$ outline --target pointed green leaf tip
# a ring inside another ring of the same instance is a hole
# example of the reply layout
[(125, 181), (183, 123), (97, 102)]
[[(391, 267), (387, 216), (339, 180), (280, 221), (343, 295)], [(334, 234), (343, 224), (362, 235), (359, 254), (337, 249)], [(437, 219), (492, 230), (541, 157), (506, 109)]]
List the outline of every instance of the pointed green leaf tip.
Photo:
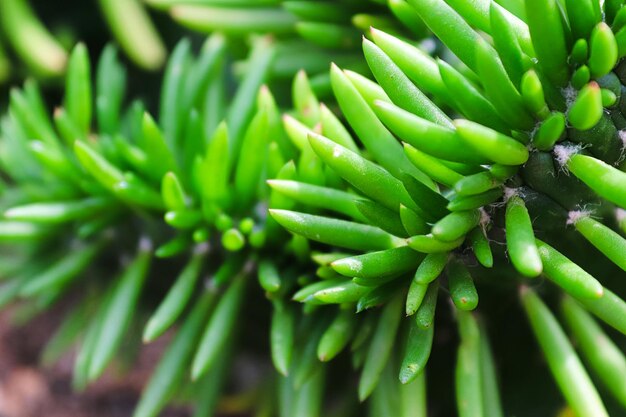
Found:
[(227, 126), (225, 122), (221, 122), (217, 127), (207, 147), (204, 158), (201, 159), (199, 170), (199, 176), (198, 181), (200, 185), (200, 193), (203, 198), (212, 203), (222, 203), (228, 199), (228, 183), (231, 160), (231, 155), (229, 152), (229, 135)]
[(434, 332), (434, 327), (432, 326), (426, 329), (422, 329), (418, 327), (414, 320), (412, 320), (406, 347), (406, 353), (402, 363), (399, 375), (400, 382), (403, 384), (408, 384), (420, 375), (424, 370), (427, 362), (430, 356)]
[(528, 149), (523, 145), (514, 139), (496, 131), (470, 121), (457, 119), (454, 122), (458, 136), (466, 143), (472, 147), (478, 152), (487, 158), (496, 163), (504, 165), (519, 165), (523, 164), (528, 160), (529, 154)]
[(537, 116), (543, 119), (548, 116), (549, 110), (545, 101), (543, 87), (536, 71), (530, 70), (523, 74), (521, 81), (521, 91), (522, 97), (528, 109)]
[(538, 150), (547, 151), (552, 149), (554, 145), (562, 136), (566, 127), (566, 118), (564, 114), (559, 112), (554, 112), (544, 120), (542, 124), (540, 125), (533, 138), (533, 144)]
[(472, 249), (479, 263), (483, 266), (487, 268), (492, 268), (494, 263), (493, 256), (488, 238), (487, 238), (483, 229), (481, 226), (475, 228), (468, 236), (471, 243)]
[(356, 320), (354, 320), (353, 313), (351, 310), (346, 308), (341, 310), (336, 317), (323, 334), (318, 345), (317, 354), (320, 361), (325, 362), (332, 359), (345, 348), (352, 337), (356, 326)]
[(428, 288), (428, 284), (422, 284), (418, 283), (413, 280), (410, 285), (406, 298), (405, 307), (405, 313), (407, 316), (411, 316), (415, 314), (421, 306), (423, 302), (427, 292)]
[(89, 57), (87, 49), (83, 43), (79, 43), (75, 47), (70, 56), (68, 64), (68, 72), (66, 78), (66, 84), (65, 107), (72, 120), (79, 128), (83, 134), (87, 134), (90, 130), (92, 110), (91, 71)]
[(171, 149), (166, 142), (166, 139), (162, 131), (149, 113), (145, 112), (142, 119), (142, 129), (144, 144), (143, 148), (146, 154), (148, 167), (150, 176), (159, 181), (169, 171), (177, 171), (176, 163), (174, 155)]

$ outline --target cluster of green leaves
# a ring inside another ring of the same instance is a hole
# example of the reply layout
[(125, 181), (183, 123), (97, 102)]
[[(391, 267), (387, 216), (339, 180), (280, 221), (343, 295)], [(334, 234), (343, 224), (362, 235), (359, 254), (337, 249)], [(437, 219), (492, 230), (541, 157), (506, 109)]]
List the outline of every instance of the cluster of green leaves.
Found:
[[(563, 301), (564, 316), (590, 368), (623, 405), (626, 401), (622, 377), (626, 371), (626, 359), (589, 315), (589, 311), (618, 331), (625, 332), (626, 303), (574, 262), (536, 236), (567, 248), (562, 236), (571, 225), (614, 265), (625, 271), (626, 240), (618, 233), (626, 204), (626, 174), (623, 170), (624, 144), (623, 84), (621, 57), (626, 55), (622, 15), (626, 16), (622, 2), (573, 1), (539, 0), (527, 1), (523, 20), (492, 1), (410, 0), (410, 4), (433, 33), (460, 59), (459, 65), (432, 58), (407, 41), (375, 28), (363, 43), (364, 55), (378, 84), (366, 79), (354, 79), (335, 65), (331, 70), (331, 85), (343, 115), (366, 149), (355, 147), (344, 138), (313, 131), (308, 133), (309, 144), (317, 156), (348, 183), (348, 190), (329, 187), (315, 190), (318, 199), (309, 199), (310, 185), (289, 181), (270, 181), (272, 188), (291, 197), (303, 207), (298, 210), (269, 210), (273, 217), (291, 232), (350, 253), (329, 252), (318, 256), (327, 270), (295, 296), (306, 304), (338, 304), (361, 311), (384, 304), (362, 370), (359, 393), (362, 400), (371, 394), (395, 345), (407, 345), (399, 377), (404, 384), (422, 374), (432, 347), (433, 316), (440, 287), (445, 288), (458, 314), (460, 340), (456, 376), (457, 405), (460, 416), (501, 416), (492, 361), (481, 347), (486, 334), (471, 313), (480, 301), (473, 277), (505, 260), (493, 258), (492, 243), (506, 243), (508, 258), (520, 276), (523, 305), (557, 383), (575, 415), (609, 415), (564, 332), (525, 278), (545, 277), (570, 296)], [(406, 318), (402, 319), (397, 299), (404, 299)], [(398, 324), (402, 320), (410, 329), (407, 336)]]
[[(361, 33), (375, 25), (396, 33), (411, 34), (421, 39), (426, 35), (426, 28), (417, 15), (404, 0), (384, 2), (371, 1), (364, 4), (353, 0), (343, 0), (324, 2), (269, 0), (258, 1), (242, 0), (227, 2), (220, 0), (191, 1), (187, 0), (145, 0), (146, 5), (140, 0), (98, 0), (101, 14), (117, 44), (134, 63), (143, 69), (156, 70), (164, 64), (167, 52), (164, 43), (147, 11), (146, 6), (169, 13), (178, 24), (197, 32), (204, 33), (221, 32), (233, 38), (241, 38), (253, 33), (266, 33), (280, 38), (278, 56), (273, 65), (273, 76), (290, 80), (300, 68), (319, 76), (315, 83), (324, 82), (328, 63), (332, 61), (358, 69), (363, 68), (362, 55), (357, 51)], [(27, 66), (31, 74), (43, 78), (57, 78), (65, 73), (68, 55), (64, 41), (50, 32), (36, 15), (28, 0), (6, 0), (0, 8), (0, 29), (11, 49)], [(6, 81), (14, 69), (9, 54), (0, 44), (0, 82)], [(307, 55), (294, 60), (294, 54), (307, 48)], [(240, 62), (240, 72), (245, 72), (246, 62)], [(297, 33), (303, 40), (293, 39)]]
[(147, 0), (147, 4), (160, 10), (166, 11), (176, 20), (190, 29), (208, 33), (218, 31), (235, 36), (253, 33), (270, 33), (286, 39), (296, 34), (316, 45), (329, 49), (348, 49), (357, 47), (361, 31), (366, 31), (374, 25), (391, 30), (397, 33), (411, 33), (419, 38), (426, 35), (426, 28), (414, 10), (403, 0), (371, 0), (364, 2), (353, 0), (341, 0), (318, 2), (307, 0), (265, 0), (261, 1), (241, 0), (229, 2), (217, 0), (198, 1), (180, 0)]
[[(277, 268), (283, 266), (289, 247), (284, 244), (285, 234), (265, 213), (265, 207), (272, 204), (264, 183), (267, 178), (295, 174), (293, 163), (286, 162), (297, 154), (295, 146), (283, 134), (279, 111), (269, 90), (261, 87), (267, 78), (276, 49), (268, 38), (255, 38), (251, 50), (252, 71), (247, 72), (234, 93), (228, 89), (229, 70), (226, 39), (218, 33), (207, 40), (196, 58), (185, 39), (175, 48), (165, 74), (157, 122), (138, 99), (125, 108), (125, 71), (117, 61), (115, 48), (107, 47), (99, 60), (93, 93), (89, 58), (85, 46), (77, 45), (69, 58), (64, 104), (49, 117), (36, 84), (29, 80), (22, 90), (12, 89), (9, 112), (1, 123), (3, 188), (0, 240), (8, 245), (2, 252), (3, 275), (2, 306), (16, 298), (27, 300), (22, 315), (28, 316), (46, 309), (64, 295), (78, 292), (84, 295), (44, 352), (45, 362), (54, 361), (70, 344), (80, 341), (75, 367), (75, 386), (81, 389), (101, 375), (133, 327), (143, 322), (141, 305), (150, 304), (145, 295), (159, 292), (159, 268), (181, 268), (177, 277), (164, 283), (168, 289), (145, 324), (143, 342), (154, 341), (180, 319), (183, 323), (159, 364), (136, 411), (136, 416), (154, 416), (179, 389), (201, 393), (197, 415), (206, 415), (214, 408), (220, 384), (229, 368), (228, 354), (232, 347), (249, 282), (260, 258), (259, 278), (278, 304), (297, 279), (298, 267), (293, 261), (279, 281)], [(308, 88), (303, 74), (295, 87)], [(182, 382), (190, 378), (195, 382), (191, 388)]]
[[(254, 33), (271, 34), (277, 41), (277, 55), (272, 67), (272, 78), (291, 80), (299, 70), (304, 70), (310, 75), (312, 86), (322, 91), (329, 90), (328, 66), (331, 61), (358, 72), (367, 72), (359, 46), (361, 36), (366, 35), (372, 25), (380, 27), (395, 34), (422, 39), (427, 35), (427, 30), (421, 19), (405, 0), (370, 0), (366, 1), (350, 0), (319, 1), (301, 0), (290, 1), (278, 0), (240, 0), (227, 2), (220, 0), (192, 1), (185, 0), (146, 0), (147, 4), (159, 10), (167, 12), (179, 24), (193, 31), (207, 34), (219, 31), (235, 39)], [(244, 61), (238, 65), (244, 68), (249, 64)]]
[[(34, 82), (12, 91), (8, 116), (2, 119), (0, 163), (4, 178), (0, 235), (4, 282), (0, 304), (24, 298), (23, 316), (43, 311), (65, 294), (85, 295), (47, 347), (44, 358), (52, 362), (68, 345), (79, 342), (74, 378), (78, 389), (101, 375), (136, 324), (143, 325), (143, 342), (151, 342), (179, 322), (176, 334), (156, 368), (136, 411), (136, 416), (154, 416), (175, 396), (194, 398), (198, 416), (211, 414), (228, 373), (237, 332), (260, 308), (249, 280), (254, 274), (272, 307), (269, 336), (272, 363), (282, 376), (268, 385), (256, 405), (260, 415), (315, 416), (330, 409), (327, 387), (336, 368), (322, 364), (349, 350), (353, 368), (361, 373), (357, 392), (372, 416), (418, 417), (427, 415), (425, 372), (438, 328), (449, 328), (451, 320), (436, 313), (440, 295), (450, 298), (459, 338), (455, 371), (457, 404), (459, 416), (503, 416), (495, 363), (488, 340), (489, 309), (478, 315), (481, 278), (496, 274), (520, 301), (560, 390), (575, 416), (609, 415), (566, 333), (537, 293), (561, 298), (561, 313), (587, 365), (621, 404), (626, 404), (626, 359), (593, 317), (626, 334), (626, 303), (578, 264), (585, 264), (585, 253), (571, 251), (570, 239), (588, 242), (604, 255), (606, 271), (626, 270), (626, 209), (624, 64), (619, 61), (626, 53), (626, 9), (621, 1), (528, 0), (522, 8), (517, 1), (393, 0), (386, 3), (393, 16), (377, 3), (291, 1), (195, 3), (167, 0), (150, 2), (192, 29), (238, 36), (267, 31), (271, 37), (253, 37), (246, 62), (233, 66), (226, 35), (213, 34), (194, 58), (189, 41), (181, 41), (172, 53), (164, 78), (156, 121), (138, 100), (124, 107), (125, 75), (111, 46), (104, 50), (96, 71), (94, 95), (86, 49), (79, 44), (69, 57), (65, 100), (50, 119)], [(301, 66), (316, 77), (298, 71), (292, 86), (292, 110), (281, 110), (265, 83), (290, 77)], [(360, 414), (349, 375), (334, 393), (337, 416)], [(330, 58), (344, 67), (360, 60), (355, 52), (358, 36), (358, 29), (374, 26), (361, 41), (365, 60), (375, 80), (336, 65), (322, 72)], [(421, 39), (427, 29), (439, 40), (437, 60), (405, 36)], [(157, 304), (147, 321), (141, 318), (149, 294), (157, 294)], [(159, 274), (181, 271), (163, 285)], [(331, 89), (336, 101), (320, 104)], [(117, 281), (107, 277), (118, 269)], [(233, 78), (240, 86), (231, 92)]]
[[(26, 66), (30, 74), (43, 79), (53, 79), (64, 75), (68, 62), (68, 53), (62, 35), (54, 36), (35, 13), (28, 0), (5, 0), (0, 5), (0, 32), (10, 47), (10, 51), (6, 51), (0, 42), (0, 83), (5, 82), (13, 72), (20, 72), (20, 68), (9, 58), (11, 53), (17, 56)], [(104, 19), (117, 42), (132, 61), (142, 69), (155, 70), (162, 66), (166, 57), (166, 49), (144, 6), (140, 0), (99, 0), (98, 2)]]
[[(43, 354), (45, 364), (54, 362), (71, 345), (79, 344), (75, 367), (75, 387), (81, 389), (100, 376), (116, 354), (133, 345), (125, 336), (144, 321), (145, 307), (155, 302), (145, 294), (163, 292), (149, 280), (162, 265), (181, 270), (145, 324), (143, 342), (152, 342), (177, 322), (184, 323), (164, 356), (135, 412), (137, 416), (156, 415), (176, 393), (206, 391), (205, 384), (214, 382), (198, 405), (198, 416), (211, 412), (229, 364), (228, 359), (247, 287), (247, 277), (255, 273), (275, 308), (272, 319), (273, 361), (285, 376), (294, 365), (296, 377), (283, 383), (281, 413), (314, 415), (321, 405), (323, 373), (315, 368), (316, 354), (306, 336), (329, 320), (301, 322), (299, 313), (283, 299), (298, 282), (308, 282), (297, 265), (310, 255), (306, 240), (297, 237), (285, 246), (285, 234), (266, 213), (266, 207), (291, 207), (279, 193), (269, 196), (265, 178), (308, 181), (325, 185), (341, 181), (330, 169), (324, 169), (307, 144), (301, 122), (314, 121), (318, 112), (340, 129), (344, 129), (330, 110), (319, 105), (311, 89), (329, 90), (327, 73), (311, 84), (301, 71), (294, 80), (294, 116), (282, 122), (275, 101), (263, 82), (291, 77), (303, 63), (293, 52), (311, 45), (298, 40), (255, 38), (246, 62), (231, 68), (224, 35), (214, 35), (206, 42), (198, 58), (193, 58), (189, 41), (183, 41), (174, 50), (165, 73), (157, 121), (146, 112), (144, 103), (136, 100), (125, 109), (126, 76), (113, 48), (107, 46), (98, 64), (93, 95), (90, 64), (86, 48), (79, 44), (69, 57), (51, 34), (47, 33), (25, 1), (9, 1), (3, 17), (17, 24), (5, 26), (15, 49), (36, 73), (50, 78), (67, 71), (65, 100), (50, 119), (37, 84), (29, 79), (22, 90), (11, 90), (9, 112), (2, 122), (4, 190), (2, 200), (2, 241), (6, 243), (2, 306), (16, 299), (24, 301), (19, 316), (23, 321), (49, 308), (64, 296), (85, 292)], [(356, 51), (359, 35), (350, 22), (366, 27), (374, 17), (363, 13), (351, 18), (359, 10), (382, 12), (383, 6), (340, 5), (342, 12), (329, 23), (318, 22), (320, 5), (327, 15), (329, 5), (292, 4), (295, 15), (306, 17), (313, 13), (310, 38), (334, 23), (343, 40), (327, 38), (304, 66), (320, 74), (332, 58), (346, 65), (363, 60)], [(155, 33), (136, 2), (100, 2), (120, 45), (136, 60), (157, 50)], [(42, 44), (26, 46), (24, 30), (37, 25)], [(240, 23), (248, 5), (241, 4), (222, 23)], [(303, 350), (296, 365), (291, 361), (294, 340)], [(233, 76), (241, 81), (235, 96), (227, 87)], [(266, 27), (274, 36), (282, 32), (275, 24)], [(56, 50), (59, 57), (56, 67), (50, 58)], [(254, 25), (246, 24), (245, 33), (258, 30)], [(183, 382), (190, 378), (195, 382), (190, 389)], [(114, 282), (102, 277), (119, 274)], [(29, 263), (33, 268), (21, 271), (22, 264)], [(223, 28), (229, 36), (242, 35)]]

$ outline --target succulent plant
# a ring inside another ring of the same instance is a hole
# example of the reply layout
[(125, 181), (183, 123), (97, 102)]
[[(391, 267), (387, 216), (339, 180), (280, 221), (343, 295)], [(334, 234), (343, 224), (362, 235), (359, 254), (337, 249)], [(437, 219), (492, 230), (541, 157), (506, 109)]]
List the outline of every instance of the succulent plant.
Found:
[[(270, 210), (273, 217), (290, 231), (328, 246), (323, 264), (338, 275), (305, 286), (295, 297), (304, 303), (354, 305), (357, 311), (383, 305), (362, 372), (358, 391), (362, 401), (371, 394), (396, 344), (407, 344), (399, 376), (404, 384), (422, 374), (431, 350), (438, 288), (445, 288), (455, 308), (460, 334), (456, 374), (457, 411), (463, 416), (501, 415), (493, 362), (484, 343), (485, 330), (471, 312), (480, 304), (474, 279), (490, 282), (491, 268), (521, 294), (522, 304), (557, 384), (575, 416), (609, 415), (566, 335), (536, 292), (555, 293), (555, 288), (568, 295), (562, 302), (563, 315), (591, 370), (623, 404), (625, 385), (617, 380), (626, 372), (625, 358), (588, 313), (592, 313), (618, 331), (624, 332), (625, 302), (576, 263), (589, 264), (583, 239), (603, 255), (604, 273), (624, 275), (624, 210), (626, 206), (622, 101), (621, 58), (624, 54), (621, 2), (586, 2), (527, 1), (524, 21), (494, 2), (445, 2), (438, 0), (411, 0), (412, 5), (432, 32), (460, 59), (460, 66), (430, 57), (406, 41), (377, 29), (362, 43), (365, 56), (378, 85), (366, 79), (354, 80), (336, 66), (331, 69), (332, 87), (341, 110), (365, 150), (330, 133), (308, 132), (309, 145), (320, 158), (348, 183), (348, 188), (324, 187), (315, 192), (325, 198), (309, 199), (310, 185), (289, 181), (271, 181), (269, 185), (304, 205), (300, 210)], [(538, 275), (557, 285), (536, 290)], [(606, 351), (590, 342), (596, 337), (606, 343)], [(400, 319), (410, 328), (408, 334), (398, 331)], [(406, 318), (402, 319), (398, 299), (404, 299)], [(505, 245), (507, 250), (493, 253), (491, 247)], [(561, 251), (574, 253), (577, 258), (567, 258)], [(482, 315), (487, 323), (491, 314), (486, 310)]]
[[(263, 180), (293, 172), (293, 166), (284, 156), (295, 156), (295, 148), (281, 133), (279, 110), (268, 89), (260, 86), (267, 80), (274, 47), (268, 38), (257, 38), (251, 49), (252, 67), (233, 96), (225, 81), (228, 75), (226, 38), (217, 34), (207, 40), (196, 58), (188, 41), (182, 40), (173, 52), (164, 77), (158, 122), (147, 112), (144, 102), (136, 100), (126, 108), (124, 95), (126, 79), (113, 47), (106, 47), (99, 61), (92, 93), (90, 64), (86, 48), (78, 44), (69, 58), (65, 100), (50, 119), (36, 84), (28, 80), (22, 90), (12, 90), (9, 114), (2, 121), (2, 170), (5, 179), (2, 200), (4, 215), (0, 225), (3, 273), (2, 305), (16, 298), (27, 300), (22, 315), (36, 314), (69, 293), (82, 298), (44, 352), (44, 362), (53, 362), (64, 349), (78, 339), (80, 346), (75, 366), (75, 387), (80, 389), (100, 376), (121, 346), (132, 347), (127, 334), (144, 320), (146, 308), (154, 309), (143, 331), (143, 340), (150, 343), (178, 322), (182, 323), (154, 373), (137, 408), (135, 416), (155, 416), (181, 387), (198, 397), (198, 415), (208, 414), (214, 405), (229, 364), (229, 357), (250, 279), (258, 268), (262, 286), (272, 293), (277, 309), (298, 272), (298, 262), (285, 263), (285, 233), (265, 215), (269, 197)], [(183, 381), (190, 378), (195, 382), (189, 389)], [(278, 281), (278, 268), (285, 282)], [(253, 317), (247, 326), (255, 326)]]
[[(78, 343), (74, 385), (80, 389), (100, 376), (115, 357), (130, 351), (139, 326), (146, 344), (173, 328), (173, 338), (144, 391), (134, 416), (154, 416), (176, 396), (196, 404), (196, 416), (212, 415), (223, 386), (231, 377), (236, 350), (258, 351), (257, 329), (278, 374), (249, 388), (257, 415), (316, 416), (322, 414), (418, 417), (451, 414), (442, 403), (450, 391), (440, 387), (453, 379), (458, 416), (495, 417), (524, 411), (507, 403), (511, 386), (498, 381), (502, 348), (535, 356), (512, 341), (489, 336), (503, 312), (524, 314), (567, 406), (561, 415), (606, 416), (626, 405), (626, 360), (614, 338), (593, 316), (626, 334), (626, 304), (618, 294), (626, 265), (626, 189), (624, 88), (626, 44), (626, 9), (620, 0), (536, 0), (518, 1), (396, 0), (372, 3), (292, 1), (243, 2), (153, 0), (149, 5), (171, 11), (173, 18), (195, 30), (214, 32), (195, 58), (190, 41), (182, 40), (172, 53), (165, 72), (156, 120), (141, 99), (125, 106), (126, 77), (112, 46), (102, 52), (93, 83), (86, 46), (78, 45), (68, 59), (64, 101), (51, 118), (34, 81), (11, 91), (9, 111), (0, 124), (0, 168), (3, 177), (0, 264), (3, 279), (0, 305), (22, 299), (21, 316), (26, 320), (66, 296), (79, 300), (45, 350), (44, 362), (52, 362), (70, 345)], [(118, 26), (124, 9), (102, 1)], [(357, 29), (373, 26), (362, 40), (364, 62), (357, 51), (358, 35)], [(611, 393), (619, 405), (606, 407), (597, 388)], [(548, 307), (557, 304), (573, 342)], [(429, 30), (435, 36), (427, 53), (418, 43)], [(251, 42), (247, 59), (241, 60), (240, 35)], [(284, 97), (285, 81), (295, 74), (291, 98)], [(358, 385), (344, 363), (347, 358), (360, 374)], [(533, 403), (529, 415), (556, 410)]]

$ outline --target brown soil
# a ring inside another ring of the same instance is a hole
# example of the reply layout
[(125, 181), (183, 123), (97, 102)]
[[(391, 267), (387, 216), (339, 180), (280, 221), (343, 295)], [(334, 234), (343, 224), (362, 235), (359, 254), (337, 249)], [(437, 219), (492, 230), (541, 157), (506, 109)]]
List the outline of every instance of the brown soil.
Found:
[[(74, 393), (71, 386), (73, 358), (74, 354), (70, 352), (51, 368), (45, 369), (39, 365), (39, 353), (58, 324), (61, 317), (60, 312), (53, 311), (43, 314), (24, 326), (16, 327), (12, 319), (13, 310), (6, 310), (0, 314), (0, 417), (130, 417), (141, 390), (152, 370), (153, 365), (161, 354), (167, 342), (167, 337), (142, 348), (139, 358), (131, 370), (122, 376), (110, 372), (81, 393)], [(189, 410), (182, 408), (170, 408), (162, 413), (162, 417), (186, 417), (190, 415)]]

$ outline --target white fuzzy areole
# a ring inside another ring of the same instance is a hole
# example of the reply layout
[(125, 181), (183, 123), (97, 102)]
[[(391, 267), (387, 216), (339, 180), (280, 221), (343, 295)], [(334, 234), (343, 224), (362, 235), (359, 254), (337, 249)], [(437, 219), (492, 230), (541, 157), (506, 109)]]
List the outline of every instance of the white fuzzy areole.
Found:
[(620, 130), (618, 131), (618, 135), (620, 139), (622, 142), (622, 148), (623, 150), (626, 149), (626, 129), (622, 130)]
[(579, 145), (556, 145), (553, 150), (553, 153), (557, 162), (561, 168), (565, 168), (566, 165), (571, 157), (578, 152), (583, 148)]
[(622, 144), (620, 152), (620, 155), (616, 163), (621, 164), (626, 158), (626, 129), (622, 129), (617, 132), (618, 133), (618, 137), (620, 140)]
[(193, 254), (196, 255), (201, 255), (206, 254), (209, 252), (210, 246), (208, 242), (203, 242), (203, 243), (196, 245), (196, 246), (193, 251)]
[(626, 221), (626, 210), (619, 208), (617, 208), (615, 212), (615, 214), (617, 221), (621, 223), (621, 222)]
[(483, 229), (484, 230), (491, 221), (491, 216), (487, 213), (485, 209), (481, 207), (479, 210), (480, 211), (480, 215), (479, 224)]
[(152, 246), (152, 242), (148, 237), (144, 236), (140, 238), (139, 243), (139, 251), (144, 252), (148, 252), (152, 250), (153, 244)]
[(565, 98), (565, 102), (567, 111), (565, 112), (569, 112), (570, 107), (572, 106), (576, 99), (578, 94), (578, 92), (571, 84), (566, 87), (562, 89), (561, 88), (561, 92), (564, 98)]
[(516, 188), (514, 188), (504, 187), (504, 193), (503, 197), (505, 202), (508, 202), (511, 198), (519, 195), (519, 190)]
[(214, 278), (209, 277), (205, 277), (204, 280), (204, 289), (210, 292), (216, 292), (218, 288), (217, 284)]
[(568, 218), (566, 222), (567, 225), (574, 225), (580, 220), (588, 217), (592, 215), (591, 211), (587, 210), (576, 210), (568, 212)]

